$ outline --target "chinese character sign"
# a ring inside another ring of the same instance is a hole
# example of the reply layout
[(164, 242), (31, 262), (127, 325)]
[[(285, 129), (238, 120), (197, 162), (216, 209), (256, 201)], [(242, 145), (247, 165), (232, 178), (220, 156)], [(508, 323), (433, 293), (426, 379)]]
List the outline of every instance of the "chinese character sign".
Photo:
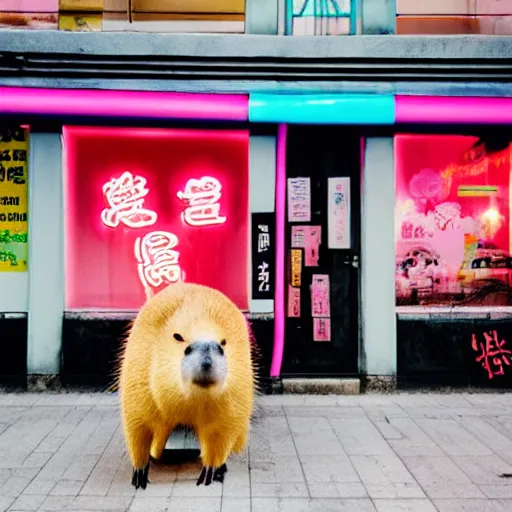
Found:
[(274, 280), (275, 256), (274, 243), (275, 217), (274, 213), (252, 213), (252, 235), (251, 239), (252, 251), (252, 299), (274, 299)]
[(28, 130), (21, 127), (7, 128), (0, 132), (0, 272), (27, 272), (28, 252), (28, 157)]
[(482, 368), (486, 371), (489, 379), (493, 379), (496, 376), (501, 376), (505, 375), (505, 368), (511, 366), (512, 358), (512, 351), (508, 348), (506, 340), (498, 335), (497, 330), (491, 330), (479, 336), (472, 334), (471, 341), (472, 348), (477, 354), (475, 361), (481, 364)]
[[(248, 242), (248, 131), (233, 130), (153, 129), (64, 127), (66, 182), (66, 308), (138, 309), (147, 297), (168, 285), (181, 281), (195, 282), (219, 289), (244, 310), (248, 308), (247, 270)], [(262, 277), (268, 269), (262, 269)]]

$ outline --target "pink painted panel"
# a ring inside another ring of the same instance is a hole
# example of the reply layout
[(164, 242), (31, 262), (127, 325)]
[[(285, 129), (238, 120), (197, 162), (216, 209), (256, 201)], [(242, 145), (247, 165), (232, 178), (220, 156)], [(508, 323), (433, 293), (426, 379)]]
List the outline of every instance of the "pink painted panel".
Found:
[(275, 283), (274, 314), (274, 340), (273, 353), (270, 372), (271, 377), (276, 377), (280, 376), (284, 349), (285, 327), (285, 319), (286, 315), (285, 306), (285, 284), (286, 274), (285, 267), (286, 263), (285, 254), (285, 230), (286, 208), (286, 153), (287, 125), (278, 125), (278, 130), (276, 164), (276, 191), (275, 196), (276, 218), (275, 244), (276, 248)]
[(83, 116), (148, 118), (165, 119), (204, 119), (246, 121), (248, 117), (248, 95), (205, 94), (111, 90), (40, 89), (34, 88), (2, 88), (0, 90), (0, 113)]
[(396, 96), (396, 123), (433, 123), (480, 124), (507, 124), (512, 123), (512, 98), (441, 97), (423, 96)]
[(39, 13), (46, 12), (58, 12), (58, 0), (2, 0), (0, 3), (0, 11), (5, 12), (35, 12)]
[(478, 0), (397, 0), (396, 9), (398, 15), (440, 15), (453, 14), (472, 15), (475, 11), (475, 2)]
[(476, 0), (476, 14), (495, 15), (503, 15), (512, 14), (512, 0)]

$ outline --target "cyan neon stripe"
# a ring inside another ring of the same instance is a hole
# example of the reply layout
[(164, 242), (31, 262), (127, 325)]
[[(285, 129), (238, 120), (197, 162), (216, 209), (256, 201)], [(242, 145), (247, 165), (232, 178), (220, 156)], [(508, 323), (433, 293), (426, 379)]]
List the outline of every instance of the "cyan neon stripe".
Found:
[(347, 124), (391, 125), (395, 123), (395, 100), (393, 95), (361, 94), (285, 94), (251, 93), (249, 97), (249, 122), (256, 122), (300, 124)]

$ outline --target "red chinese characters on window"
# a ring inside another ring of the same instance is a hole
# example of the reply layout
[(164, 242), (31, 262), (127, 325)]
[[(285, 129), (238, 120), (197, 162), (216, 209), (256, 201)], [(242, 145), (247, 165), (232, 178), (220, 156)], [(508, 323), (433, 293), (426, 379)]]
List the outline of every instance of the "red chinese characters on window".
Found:
[(489, 380), (497, 376), (504, 375), (504, 366), (511, 366), (512, 356), (512, 351), (506, 348), (506, 339), (500, 339), (496, 330), (492, 330), (488, 332), (484, 332), (482, 338), (479, 339), (474, 333), (472, 336), (472, 349), (480, 354), (476, 358), (476, 362), (481, 363), (482, 367), (487, 371)]

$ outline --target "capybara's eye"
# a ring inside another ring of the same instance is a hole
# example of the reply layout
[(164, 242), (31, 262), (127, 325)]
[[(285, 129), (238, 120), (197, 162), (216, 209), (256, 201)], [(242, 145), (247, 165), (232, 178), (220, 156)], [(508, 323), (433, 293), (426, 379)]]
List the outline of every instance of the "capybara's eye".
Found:
[(174, 339), (180, 342), (183, 342), (184, 340), (184, 338), (178, 333), (174, 333), (174, 336), (173, 334)]
[(223, 339), (221, 342), (221, 346), (225, 346), (226, 344), (226, 339)]

